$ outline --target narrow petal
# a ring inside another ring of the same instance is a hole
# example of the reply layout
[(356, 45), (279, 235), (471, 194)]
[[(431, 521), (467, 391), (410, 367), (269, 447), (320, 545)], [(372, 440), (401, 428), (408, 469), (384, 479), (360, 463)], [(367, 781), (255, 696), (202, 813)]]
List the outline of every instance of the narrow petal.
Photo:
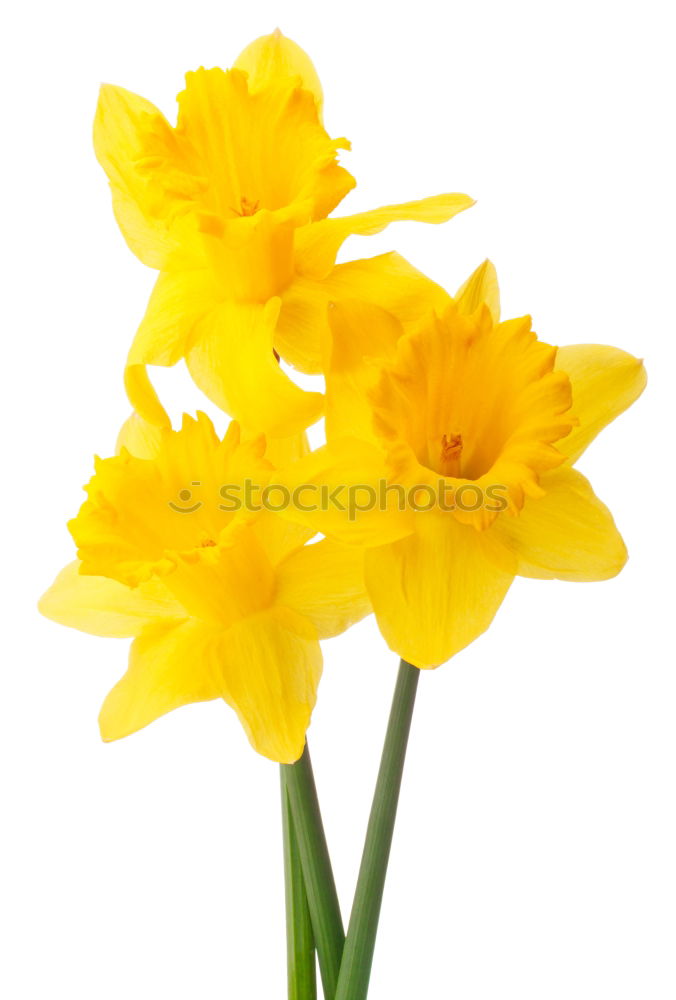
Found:
[(313, 544), (306, 545), (289, 555), (278, 567), (278, 587), (276, 598), (278, 604), (288, 606), (311, 621), (321, 639), (338, 635), (371, 612), (370, 601), (365, 589), (363, 551), (359, 547), (340, 544), (328, 538)]
[(392, 313), (359, 300), (349, 300), (333, 305), (329, 311), (330, 338), (326, 366), (326, 432), (329, 443), (343, 436), (353, 436), (365, 441), (377, 442), (377, 438), (373, 424), (373, 411), (368, 391), (379, 381), (382, 363), (392, 360), (404, 327)]
[(103, 740), (116, 740), (139, 730), (161, 716), (183, 705), (222, 697), (236, 711), (254, 749), (275, 761), (292, 764), (301, 755), (321, 673), (322, 657), (315, 630), (311, 624), (290, 611), (280, 608), (242, 621), (226, 630), (193, 619), (178, 625), (159, 625), (146, 629), (132, 646), (128, 671), (106, 698), (99, 718)]
[(492, 544), (488, 534), (460, 524), (452, 517), (429, 512), (418, 515), (415, 534), (391, 544), (367, 550), (365, 558), (366, 583), (380, 629), (390, 648), (410, 663), (421, 668), (437, 667), (470, 643), (488, 628), (513, 579), (491, 556)]
[(159, 426), (168, 426), (170, 422), (147, 373), (146, 365), (172, 366), (185, 356), (190, 338), (197, 325), (218, 304), (218, 293), (211, 274), (207, 269), (164, 271), (158, 277), (149, 301), (145, 315), (137, 331), (128, 356), (125, 372), (125, 384), (130, 403), (150, 423)]
[(282, 437), (296, 433), (319, 419), (323, 409), (323, 397), (318, 393), (304, 392), (282, 371), (273, 354), (273, 336), (279, 309), (279, 299), (271, 299), (265, 307), (231, 302), (222, 303), (198, 324), (194, 340), (187, 353), (187, 364), (194, 380), (210, 399), (252, 431), (261, 431), (273, 437)]
[(127, 396), (135, 411), (147, 422), (160, 428), (171, 426), (171, 421), (159, 398), (157, 393), (149, 378), (146, 365), (142, 364), (134, 364), (125, 366), (124, 377), (124, 383)]
[(283, 35), (278, 28), (273, 33), (260, 37), (249, 44), (240, 54), (234, 64), (234, 68), (247, 72), (249, 91), (255, 93), (269, 86), (296, 78), (300, 80), (302, 86), (313, 94), (320, 116), (323, 103), (323, 94), (321, 84), (313, 64), (309, 57), (299, 45)]
[[(272, 565), (276, 566), (289, 554), (307, 542), (315, 532), (313, 528), (291, 521), (272, 510), (263, 510), (258, 514), (252, 527), (258, 538)], [(271, 438), (266, 441), (265, 459), (276, 469), (284, 469), (310, 454), (310, 448), (307, 436), (304, 432), (283, 438)], [(275, 506), (276, 500), (273, 496), (271, 505)]]
[(162, 438), (162, 429), (156, 425), (150, 423), (134, 411), (123, 425), (118, 435), (116, 446), (116, 454), (120, 454), (123, 448), (136, 458), (149, 459), (156, 458), (160, 450)]
[(600, 431), (630, 406), (642, 393), (646, 385), (646, 373), (642, 361), (615, 347), (596, 345), (573, 345), (558, 348), (555, 368), (568, 374), (572, 386), (574, 414), (580, 422), (566, 438), (557, 443), (558, 450), (565, 454), (571, 463), (575, 462)]
[(132, 644), (127, 672), (105, 699), (99, 718), (101, 736), (106, 741), (120, 739), (143, 728), (163, 715), (186, 704), (217, 699), (223, 692), (222, 669), (223, 631), (194, 619), (179, 623), (160, 623), (146, 628)]
[(285, 608), (275, 608), (268, 612), (243, 621), (226, 632), (221, 645), (222, 657), (223, 697), (236, 711), (254, 749), (265, 757), (281, 763), (293, 763), (302, 755), (322, 669), (322, 657), (316, 631), (310, 622)]
[(80, 575), (80, 562), (74, 561), (64, 568), (39, 602), (39, 610), (46, 617), (61, 624), (98, 636), (122, 638), (138, 636), (149, 623), (167, 620), (177, 622), (186, 618), (186, 612), (160, 581), (149, 581), (134, 589), (109, 578)]
[(497, 273), (494, 266), (489, 260), (485, 260), (470, 276), (457, 292), (455, 296), (455, 302), (461, 314), (468, 315), (474, 312), (483, 305), (487, 306), (496, 325), (500, 320), (500, 299)]
[(158, 277), (149, 301), (145, 315), (137, 331), (129, 353), (127, 365), (153, 364), (164, 366), (173, 366), (185, 355), (187, 342), (196, 325), (218, 302), (218, 294), (211, 272), (207, 269), (162, 272)]
[(272, 477), (287, 499), (281, 512), (283, 516), (345, 543), (379, 545), (411, 533), (413, 513), (406, 506), (405, 488), (389, 484), (383, 455), (374, 445), (351, 438), (345, 438), (321, 448)]
[(167, 219), (154, 214), (146, 176), (138, 170), (138, 164), (148, 157), (152, 146), (156, 155), (161, 151), (167, 154), (171, 146), (169, 124), (159, 110), (147, 100), (120, 87), (105, 84), (101, 89), (94, 122), (94, 145), (97, 158), (110, 179), (115, 215), (121, 230), (131, 250), (149, 267), (161, 268), (176, 246)]
[[(315, 529), (299, 522), (293, 521), (273, 510), (262, 510), (256, 517), (251, 529), (256, 536), (271, 565), (275, 567), (289, 555), (307, 542), (316, 533)], [(273, 495), (273, 505), (275, 500)]]
[(627, 559), (626, 548), (608, 509), (595, 495), (588, 481), (577, 471), (565, 466), (544, 475), (540, 481), (546, 495), (536, 499), (529, 499), (518, 517), (501, 516), (490, 531), (517, 559), (515, 571), (518, 575), (542, 579), (557, 579), (573, 581), (596, 581), (611, 578), (621, 570)]
[(303, 430), (295, 434), (284, 437), (266, 439), (265, 458), (275, 468), (282, 468), (308, 455), (311, 451), (307, 435)]
[[(323, 280), (298, 275), (282, 295), (282, 305), (274, 345), (281, 356), (299, 370), (306, 373), (322, 372), (323, 343), (328, 335), (328, 305), (348, 299), (357, 299), (385, 309), (394, 315), (406, 331), (424, 315), (436, 309), (442, 310), (450, 299), (446, 292), (395, 252), (355, 261), (335, 266)], [(378, 352), (368, 350), (368, 340), (362, 335), (364, 354), (372, 356)]]
[(473, 200), (464, 194), (445, 194), (373, 210), (341, 218), (330, 218), (302, 228), (297, 232), (297, 268), (300, 273), (315, 278), (325, 278), (334, 264), (338, 251), (349, 235), (373, 235), (385, 229), (390, 223), (398, 221), (417, 221), (436, 224), (445, 222), (474, 204)]

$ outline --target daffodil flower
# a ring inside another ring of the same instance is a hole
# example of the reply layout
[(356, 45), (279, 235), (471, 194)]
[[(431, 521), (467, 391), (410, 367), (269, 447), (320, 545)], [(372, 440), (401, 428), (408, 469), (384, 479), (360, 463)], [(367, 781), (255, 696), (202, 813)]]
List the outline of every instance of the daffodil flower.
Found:
[(587, 479), (572, 466), (599, 431), (636, 399), (646, 385), (643, 363), (619, 349), (594, 344), (554, 348), (538, 340), (529, 317), (500, 322), (497, 283), (492, 265), (485, 263), (441, 313), (431, 313), (415, 332), (404, 333), (395, 317), (359, 302), (334, 307), (331, 313), (333, 340), (328, 377), (328, 445), (292, 466), (280, 479), (290, 487), (302, 482), (330, 489), (341, 483), (369, 493), (374, 503), (356, 505), (349, 517), (341, 506), (328, 504), (311, 513), (289, 509), (291, 516), (333, 537), (365, 546), (365, 583), (383, 636), (403, 660), (422, 668), (438, 666), (487, 629), (515, 576), (578, 581), (604, 580), (617, 574), (626, 561), (626, 549), (607, 508), (595, 495)]
[(273, 468), (264, 456), (264, 439), (241, 441), (238, 424), (233, 423), (220, 441), (207, 417), (201, 413), (196, 420), (185, 417), (181, 431), (151, 429), (136, 417), (126, 426), (119, 456), (98, 461), (85, 503), (70, 526), (78, 547), (78, 560), (65, 568), (41, 600), (40, 609), (48, 618), (96, 635), (133, 638), (128, 671), (106, 698), (99, 720), (104, 740), (122, 738), (183, 704), (221, 698), (234, 708), (255, 750), (274, 760), (289, 763), (301, 756), (322, 667), (319, 639), (337, 634), (368, 612), (360, 552), (328, 540), (306, 545), (312, 531), (289, 523), (268, 510), (233, 509), (221, 502), (223, 485), (238, 486), (248, 479), (265, 485)]
[(402, 218), (440, 224), (472, 204), (466, 195), (447, 194), (339, 218), (327, 218), (356, 182), (337, 161), (338, 150), (350, 148), (346, 139), (331, 139), (321, 124), (321, 89), (311, 61), (299, 47), (277, 33), (250, 45), (230, 71), (203, 68), (187, 74), (175, 128), (148, 100), (109, 84), (101, 89), (94, 127), (95, 151), (110, 180), (115, 215), (128, 245), (142, 262), (161, 271), (128, 357), (125, 382), (133, 407), (150, 422), (168, 426), (168, 419), (148, 377), (146, 365), (172, 365), (184, 357), (194, 380), (210, 399), (249, 428), (279, 437), (299, 431), (322, 415), (323, 395), (300, 390), (276, 362), (277, 354), (304, 373), (320, 373), (327, 303), (345, 296), (358, 297), (401, 313), (404, 323), (415, 311), (414, 304), (437, 287), (395, 254), (335, 266), (336, 255), (349, 234), (373, 234)]

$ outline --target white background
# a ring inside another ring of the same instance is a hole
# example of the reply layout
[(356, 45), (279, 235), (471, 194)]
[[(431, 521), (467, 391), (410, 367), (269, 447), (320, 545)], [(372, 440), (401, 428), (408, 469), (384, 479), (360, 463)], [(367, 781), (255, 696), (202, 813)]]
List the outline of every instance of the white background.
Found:
[[(402, 224), (376, 238), (348, 243), (346, 258), (396, 248), (453, 290), (486, 255), (499, 267), (505, 317), (530, 311), (542, 338), (552, 343), (608, 342), (647, 358), (649, 392), (586, 453), (580, 466), (612, 508), (632, 554), (625, 572), (610, 583), (579, 585), (517, 581), (489, 633), (449, 664), (422, 677), (372, 981), (373, 1000), (424, 997), (457, 1000), (674, 1000), (676, 685), (673, 654), (674, 272), (673, 49), (667, 2), (505, 3), (227, 2), (123, 0), (105, 5), (64, 2), (17, 5), (3, 28), (2, 216), (4, 361), (2, 715), (2, 993), (10, 1000), (284, 998), (284, 928), (277, 768), (251, 751), (232, 713), (220, 703), (185, 708), (114, 746), (100, 743), (96, 719), (103, 697), (125, 668), (126, 642), (91, 638), (38, 618), (34, 601), (73, 552), (64, 522), (77, 511), (94, 452), (109, 454), (127, 409), (120, 378), (125, 355), (154, 278), (127, 250), (114, 224), (105, 179), (91, 152), (90, 131), (99, 82), (111, 81), (147, 96), (171, 116), (185, 69), (229, 64), (248, 41), (278, 25), (310, 51), (325, 86), (327, 128), (352, 139), (355, 152), (343, 159), (360, 181), (344, 212), (454, 189), (478, 199), (477, 207), (442, 228)], [(370, 619), (325, 647), (326, 667), (310, 737), (340, 893), (348, 911), (396, 666)], [(185, 374), (176, 370), (160, 382), (177, 412), (203, 404)]]

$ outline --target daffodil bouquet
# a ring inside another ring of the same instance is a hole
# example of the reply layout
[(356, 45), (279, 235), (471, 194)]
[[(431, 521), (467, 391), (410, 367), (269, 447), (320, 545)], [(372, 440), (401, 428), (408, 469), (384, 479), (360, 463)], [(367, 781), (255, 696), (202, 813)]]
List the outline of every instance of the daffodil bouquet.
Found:
[[(322, 89), (312, 63), (298, 46), (277, 32), (252, 43), (230, 68), (188, 72), (175, 126), (149, 101), (117, 86), (102, 87), (93, 130), (96, 153), (109, 179), (116, 219), (131, 251), (160, 274), (131, 346), (123, 380), (134, 412), (121, 429), (115, 456), (97, 460), (82, 508), (70, 524), (78, 555), (42, 598), (41, 609), (50, 619), (97, 635), (133, 638), (127, 672), (106, 698), (99, 719), (104, 741), (125, 737), (181, 705), (220, 698), (234, 709), (254, 750), (281, 765), (290, 1000), (314, 1000), (317, 958), (326, 1000), (361, 1000), (366, 994), (419, 670), (441, 665), (487, 629), (515, 576), (578, 581), (607, 579), (621, 570), (627, 554), (611, 515), (573, 464), (598, 432), (637, 398), (646, 383), (642, 363), (619, 349), (595, 345), (555, 347), (539, 340), (528, 317), (502, 320), (495, 269), (485, 260), (452, 295), (394, 253), (336, 264), (337, 253), (348, 236), (374, 234), (399, 219), (441, 224), (473, 204), (465, 194), (443, 194), (351, 215), (332, 215), (356, 182), (337, 157), (350, 143), (324, 130)], [(337, 635), (372, 611), (387, 645), (401, 660), (349, 926), (345, 934), (305, 740), (323, 667), (320, 641)], [(203, 394), (232, 419), (222, 437), (202, 412), (173, 429), (148, 373), (149, 366), (172, 366), (182, 358)], [(305, 391), (294, 381), (293, 371), (324, 376), (325, 393)], [(304, 431), (323, 417), (326, 443), (311, 451)]]

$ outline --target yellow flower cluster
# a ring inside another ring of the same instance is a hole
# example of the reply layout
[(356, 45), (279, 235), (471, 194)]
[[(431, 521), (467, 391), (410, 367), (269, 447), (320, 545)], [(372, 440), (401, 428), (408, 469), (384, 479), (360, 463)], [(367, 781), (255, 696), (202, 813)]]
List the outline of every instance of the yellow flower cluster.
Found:
[[(337, 634), (373, 610), (384, 639), (400, 656), (420, 669), (440, 665), (487, 628), (515, 576), (571, 580), (604, 580), (621, 570), (627, 555), (611, 515), (573, 464), (596, 434), (636, 399), (646, 383), (643, 365), (624, 351), (592, 344), (554, 348), (538, 340), (528, 317), (501, 321), (496, 271), (485, 261), (452, 296), (395, 253), (335, 264), (347, 236), (374, 234), (398, 219), (442, 223), (473, 204), (465, 194), (450, 193), (343, 217), (331, 215), (356, 182), (337, 159), (350, 143), (330, 137), (323, 126), (321, 86), (309, 58), (297, 45), (276, 32), (249, 45), (229, 71), (200, 69), (187, 75), (175, 127), (148, 101), (116, 86), (102, 88), (94, 128), (95, 151), (110, 181), (115, 215), (130, 249), (160, 274), (129, 353), (124, 383), (135, 412), (121, 432), (117, 456), (97, 461), (84, 504), (70, 526), (79, 552), (41, 600), (41, 611), (56, 621), (99, 635), (133, 637), (128, 671), (104, 702), (100, 722), (104, 740), (123, 737), (182, 704), (221, 697), (235, 709), (254, 748), (271, 759), (290, 764), (301, 755), (321, 673), (320, 640)], [(234, 419), (221, 441), (203, 413), (174, 430), (148, 376), (148, 365), (170, 366), (182, 359), (205, 395)], [(302, 391), (288, 369), (325, 376), (326, 394)], [(310, 453), (303, 431), (325, 416), (326, 445)], [(231, 502), (254, 484), (268, 503)]]

